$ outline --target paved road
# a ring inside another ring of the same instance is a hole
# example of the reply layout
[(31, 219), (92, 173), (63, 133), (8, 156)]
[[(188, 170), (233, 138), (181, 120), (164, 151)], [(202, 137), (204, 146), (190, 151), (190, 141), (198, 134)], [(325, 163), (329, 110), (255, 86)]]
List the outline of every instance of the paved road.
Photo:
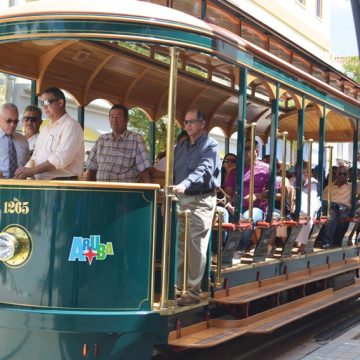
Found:
[(156, 358), (156, 360), (175, 359), (202, 360), (297, 360), (360, 360), (360, 299), (349, 302), (342, 302), (280, 329), (271, 335), (245, 336), (214, 348), (200, 351), (184, 351), (177, 353), (170, 353)]

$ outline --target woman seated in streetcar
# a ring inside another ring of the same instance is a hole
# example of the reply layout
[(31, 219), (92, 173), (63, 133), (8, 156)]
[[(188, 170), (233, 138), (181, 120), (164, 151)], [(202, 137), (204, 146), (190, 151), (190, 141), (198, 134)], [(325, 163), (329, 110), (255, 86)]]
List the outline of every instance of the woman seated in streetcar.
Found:
[[(233, 201), (235, 194), (235, 181), (233, 176), (229, 177), (231, 172), (236, 172), (236, 166), (237, 156), (232, 153), (227, 153), (224, 157), (222, 164), (221, 173), (221, 190), (218, 191), (217, 198), (217, 207), (223, 208), (222, 222), (227, 223), (232, 222), (232, 215), (227, 209)], [(226, 242), (227, 238), (227, 232), (223, 230), (222, 235), (222, 246), (224, 246)], [(213, 254), (217, 254), (217, 241), (212, 241), (212, 250)], [(213, 236), (215, 240), (217, 237), (217, 231), (215, 229)], [(215, 214), (214, 223), (215, 225), (218, 220)]]
[[(300, 254), (304, 253), (306, 245), (309, 239), (310, 232), (315, 218), (321, 205), (320, 199), (318, 195), (318, 183), (316, 179), (311, 176), (311, 172), (308, 161), (304, 161), (303, 164), (302, 194), (301, 199), (301, 206), (300, 215), (303, 217), (309, 216), (308, 222), (304, 225), (302, 227), (298, 235), (296, 240), (299, 247), (299, 252)], [(310, 195), (310, 210), (308, 213), (308, 198)], [(311, 183), (311, 190), (309, 195), (309, 188), (308, 184), (309, 180)]]
[[(282, 189), (282, 164), (277, 160), (277, 173), (275, 187), (275, 206), (273, 216), (273, 220), (279, 220), (281, 216)], [(285, 177), (285, 204), (284, 215), (287, 220), (291, 218), (292, 206), (294, 194), (294, 189), (287, 177)], [(269, 241), (267, 257), (272, 257), (274, 254), (276, 249), (275, 242), (276, 238), (281, 239), (281, 242), (284, 244), (287, 238), (287, 225), (281, 225), (276, 228), (276, 232), (273, 239)]]

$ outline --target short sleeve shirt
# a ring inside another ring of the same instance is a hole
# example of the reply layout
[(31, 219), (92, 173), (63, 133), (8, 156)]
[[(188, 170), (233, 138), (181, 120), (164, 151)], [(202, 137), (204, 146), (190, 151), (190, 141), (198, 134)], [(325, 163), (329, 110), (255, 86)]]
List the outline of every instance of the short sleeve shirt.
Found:
[(87, 169), (97, 171), (96, 177), (97, 181), (132, 182), (136, 182), (139, 174), (150, 166), (147, 149), (144, 140), (140, 134), (127, 130), (117, 139), (114, 139), (111, 133), (104, 134), (99, 137), (89, 155), (86, 165)]

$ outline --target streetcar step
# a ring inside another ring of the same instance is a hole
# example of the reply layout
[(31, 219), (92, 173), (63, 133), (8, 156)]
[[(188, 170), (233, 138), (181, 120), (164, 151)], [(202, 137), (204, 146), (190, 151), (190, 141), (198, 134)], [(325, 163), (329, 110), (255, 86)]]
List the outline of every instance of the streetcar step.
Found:
[(246, 334), (263, 334), (270, 333), (281, 327), (334, 304), (338, 302), (352, 298), (360, 294), (360, 281), (356, 280), (354, 284), (336, 291), (330, 288), (260, 313), (240, 320), (227, 320), (213, 319), (170, 332), (168, 340), (168, 345), (183, 348), (209, 348)]
[(335, 263), (322, 265), (295, 272), (279, 276), (233, 287), (215, 292), (213, 302), (221, 304), (245, 304), (255, 300), (263, 298), (267, 296), (279, 294), (280, 292), (309, 284), (317, 281), (324, 280), (342, 273), (358, 269), (360, 265), (358, 258), (353, 258), (340, 261)]

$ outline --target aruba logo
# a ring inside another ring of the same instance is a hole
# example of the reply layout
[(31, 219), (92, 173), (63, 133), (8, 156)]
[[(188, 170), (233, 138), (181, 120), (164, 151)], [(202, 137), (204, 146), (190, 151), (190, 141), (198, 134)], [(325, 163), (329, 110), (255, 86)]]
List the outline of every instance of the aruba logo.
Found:
[(94, 258), (97, 260), (102, 261), (106, 259), (107, 255), (114, 255), (113, 247), (112, 242), (102, 243), (100, 241), (100, 235), (90, 235), (90, 239), (88, 238), (78, 237), (74, 236), (73, 238), (69, 256), (68, 261), (80, 261), (84, 262), (87, 260), (90, 266)]

